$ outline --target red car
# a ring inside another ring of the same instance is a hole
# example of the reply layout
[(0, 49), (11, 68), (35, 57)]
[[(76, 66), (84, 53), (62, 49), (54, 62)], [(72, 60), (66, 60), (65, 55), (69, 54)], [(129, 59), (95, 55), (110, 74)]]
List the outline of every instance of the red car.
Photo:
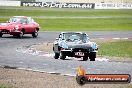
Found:
[(8, 34), (19, 37), (20, 38), (22, 38), (24, 34), (32, 34), (32, 35), (34, 38), (38, 36), (38, 32), (40, 28), (38, 23), (35, 22), (31, 17), (21, 16), (15, 16), (11, 18), (10, 18), (8, 22), (9, 23), (0, 23), (0, 36), (1, 38), (3, 34)]

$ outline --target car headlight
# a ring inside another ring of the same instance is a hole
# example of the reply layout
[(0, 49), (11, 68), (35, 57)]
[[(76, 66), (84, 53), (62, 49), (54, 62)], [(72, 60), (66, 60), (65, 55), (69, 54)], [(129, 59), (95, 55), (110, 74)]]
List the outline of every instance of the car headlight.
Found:
[(64, 41), (60, 43), (60, 46), (65, 49), (68, 49), (68, 46)]
[(92, 43), (91, 47), (94, 49), (97, 49), (97, 44), (96, 43)]

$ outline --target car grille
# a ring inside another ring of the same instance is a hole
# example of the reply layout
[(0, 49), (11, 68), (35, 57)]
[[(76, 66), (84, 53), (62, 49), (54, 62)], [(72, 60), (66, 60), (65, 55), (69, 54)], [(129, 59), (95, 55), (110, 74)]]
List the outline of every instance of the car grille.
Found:
[(72, 50), (75, 52), (87, 52), (89, 50), (80, 48), (76, 48)]

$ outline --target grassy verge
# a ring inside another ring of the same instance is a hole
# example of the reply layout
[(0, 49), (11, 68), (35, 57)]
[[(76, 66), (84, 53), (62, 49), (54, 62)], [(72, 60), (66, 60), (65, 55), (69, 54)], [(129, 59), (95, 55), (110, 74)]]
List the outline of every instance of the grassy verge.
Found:
[(21, 7), (21, 9), (16, 7), (14, 8), (15, 7), (5, 8), (7, 9), (0, 7), (1, 8), (0, 11), (1, 14), (0, 15), (3, 16), (13, 16), (17, 14), (18, 15), (34, 16), (118, 16), (116, 17), (123, 16), (131, 16), (132, 14), (132, 10), (103, 10), (87, 9), (66, 9), (50, 8), (36, 8), (38, 9), (34, 8), (29, 7), (31, 8), (29, 8)]
[(10, 16), (14, 16), (18, 15), (18, 16), (22, 15), (29, 16), (33, 17), (40, 25), (41, 27), (41, 31), (78, 31), (114, 31), (118, 31), (122, 30), (124, 31), (128, 30), (132, 30), (132, 25), (131, 27), (132, 21), (132, 10), (98, 10), (80, 9), (63, 9), (39, 8), (27, 8), (22, 7), (18, 8), (10, 9), (0, 9), (0, 22), (6, 22), (9, 18)]
[(13, 87), (4, 85), (0, 85), (0, 88), (15, 88)]
[(47, 31), (81, 31), (79, 30), (84, 31), (109, 31), (107, 30), (113, 31), (117, 31), (124, 30), (124, 31), (128, 30), (132, 30), (132, 25), (131, 27), (132, 19), (125, 19), (127, 18), (122, 19), (124, 18), (116, 19), (117, 18), (113, 19), (115, 18), (111, 19), (112, 18), (106, 19), (90, 19), (86, 18), (88, 19), (36, 19), (37, 22), (40, 23), (41, 27), (42, 27), (42, 31), (46, 30)]
[(105, 56), (117, 57), (121, 57), (132, 58), (132, 47), (131, 43), (132, 45), (132, 41), (117, 41), (119, 42), (114, 42), (100, 43), (98, 55)]

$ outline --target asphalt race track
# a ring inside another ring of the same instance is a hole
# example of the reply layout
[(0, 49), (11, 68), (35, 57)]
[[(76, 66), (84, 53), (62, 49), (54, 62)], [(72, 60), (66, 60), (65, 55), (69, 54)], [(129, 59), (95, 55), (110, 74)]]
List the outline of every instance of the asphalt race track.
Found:
[[(100, 73), (105, 74), (109, 74), (114, 73), (119, 74), (121, 73), (128, 74), (132, 75), (132, 62), (115, 62), (97, 61), (92, 62), (88, 61), (84, 61), (70, 60), (59, 60), (61, 59), (56, 60), (52, 57), (39, 56), (35, 55), (25, 54), (27, 53), (16, 52), (17, 48), (25, 46), (27, 47), (32, 45), (35, 44), (46, 42), (52, 42), (54, 41), (56, 37), (58, 37), (59, 32), (40, 32), (38, 38), (32, 38), (31, 35), (24, 35), (24, 38), (22, 39), (15, 38), (9, 35), (4, 35), (3, 38), (0, 38), (0, 65), (3, 66), (7, 66), (16, 67), (19, 69), (23, 69), (36, 71), (52, 73), (59, 73), (63, 75), (76, 75), (76, 68), (81, 65), (86, 69), (87, 73), (93, 74)], [(132, 39), (132, 31), (125, 31), (115, 32), (117, 31), (111, 32), (101, 32), (95, 31), (97, 32), (87, 32), (90, 37), (90, 38), (94, 38), (107, 39), (105, 38), (114, 39)]]

